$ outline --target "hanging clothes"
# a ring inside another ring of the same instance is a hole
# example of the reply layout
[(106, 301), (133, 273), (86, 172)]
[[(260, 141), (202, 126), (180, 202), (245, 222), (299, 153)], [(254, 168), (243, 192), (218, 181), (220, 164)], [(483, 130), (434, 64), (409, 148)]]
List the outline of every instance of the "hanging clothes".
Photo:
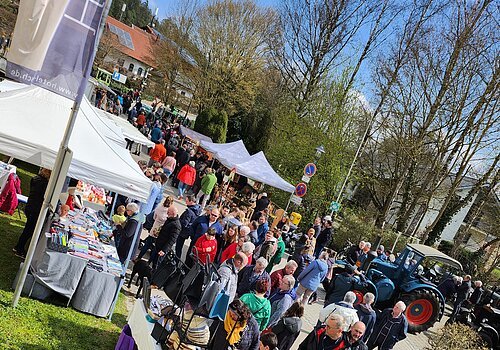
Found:
[(11, 173), (8, 178), (6, 183), (0, 194), (0, 211), (8, 213), (9, 215), (13, 215), (18, 205), (17, 194), (21, 194), (20, 181), (19, 177), (15, 174)]

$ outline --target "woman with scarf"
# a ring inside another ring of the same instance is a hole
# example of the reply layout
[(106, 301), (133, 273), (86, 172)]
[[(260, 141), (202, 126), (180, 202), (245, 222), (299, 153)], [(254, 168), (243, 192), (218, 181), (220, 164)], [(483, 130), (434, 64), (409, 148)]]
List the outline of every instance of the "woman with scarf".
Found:
[(228, 311), (222, 324), (217, 327), (217, 322), (213, 323), (212, 327), (217, 329), (211, 329), (213, 337), (211, 349), (225, 349), (232, 348), (238, 350), (258, 350), (259, 346), (260, 336), (259, 327), (257, 322), (249, 309), (241, 300), (237, 299), (230, 303)]

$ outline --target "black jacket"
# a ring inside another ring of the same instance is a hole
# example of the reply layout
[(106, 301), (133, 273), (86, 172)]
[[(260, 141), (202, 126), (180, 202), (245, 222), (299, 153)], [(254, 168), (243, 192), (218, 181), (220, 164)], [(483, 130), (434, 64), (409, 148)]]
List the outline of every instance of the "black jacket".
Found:
[(178, 170), (179, 169), (183, 168), (181, 167), (188, 163), (190, 159), (190, 153), (183, 149), (185, 148), (180, 147), (177, 151), (176, 154), (176, 158)]
[(325, 246), (330, 242), (332, 234), (332, 228), (326, 228), (321, 231), (316, 240), (316, 244)]
[[(331, 350), (331, 347), (326, 347), (328, 348), (323, 347), (323, 341), (327, 336), (325, 331), (327, 326), (323, 326), (317, 327), (313, 329), (313, 330), (304, 340), (299, 346), (298, 350)], [(347, 339), (343, 333), (341, 337), (338, 341), (337, 347), (335, 348), (340, 350), (345, 349), (350, 349), (347, 347), (349, 345)]]
[(202, 210), (200, 205), (196, 204), (194, 205), (187, 206), (186, 210), (181, 214), (180, 219), (180, 223), (182, 228), (181, 231), (181, 236), (187, 239), (190, 235), (191, 230), (191, 226), (195, 219), (201, 214)]
[(350, 247), (349, 248), (346, 253), (346, 258), (348, 262), (352, 265), (356, 265), (356, 261), (357, 262), (360, 255), (361, 255), (362, 249), (360, 249), (358, 245), (354, 245)]
[(368, 348), (364, 341), (362, 340), (360, 340), (354, 343), (350, 344), (348, 340), (349, 338), (349, 332), (343, 332), (343, 338), (347, 340), (346, 344), (344, 349), (349, 350), (368, 350)]
[(167, 219), (162, 227), (159, 232), (158, 237), (156, 241), (156, 245), (157, 251), (167, 252), (171, 250), (177, 239), (177, 238), (181, 231), (181, 226), (180, 221), (178, 216)]
[(270, 202), (270, 200), (266, 197), (265, 196), (256, 201), (256, 206), (254, 210), (254, 212), (256, 212), (261, 211), (265, 209), (269, 206)]
[(30, 188), (29, 195), (27, 203), (25, 207), (25, 212), (31, 214), (37, 214), (40, 212), (43, 202), (44, 196), (48, 183), (48, 179), (39, 175), (36, 175), (31, 179), (30, 184)]
[(482, 288), (483, 287), (476, 287), (471, 295), (469, 299), (469, 302), (474, 305), (476, 304), (480, 301), (484, 291)]
[(359, 275), (359, 280), (352, 275), (348, 274), (346, 271), (333, 277), (325, 297), (325, 306), (326, 306), (332, 303), (336, 303), (342, 301), (346, 293), (351, 290), (355, 287), (362, 288), (367, 285), (364, 275)]
[(457, 287), (457, 291), (456, 289), (457, 294), (456, 301), (463, 301), (467, 299), (469, 295), (469, 293), (471, 289), (471, 282), (470, 280), (468, 281), (463, 281), (461, 285)]
[(302, 326), (302, 320), (297, 317), (287, 317), (281, 319), (276, 325), (272, 327), (272, 332), (276, 334), (278, 341), (278, 350), (288, 350), (290, 349), (300, 333)]

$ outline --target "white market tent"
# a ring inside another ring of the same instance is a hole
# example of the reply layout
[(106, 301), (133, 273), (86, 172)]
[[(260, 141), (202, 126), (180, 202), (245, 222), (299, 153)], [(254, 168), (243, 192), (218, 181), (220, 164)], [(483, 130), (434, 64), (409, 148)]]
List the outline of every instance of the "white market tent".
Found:
[(187, 137), (198, 143), (202, 141), (204, 141), (212, 143), (212, 139), (209, 137), (193, 130), (181, 125), (180, 128), (180, 132), (182, 135)]
[(134, 142), (144, 145), (148, 147), (153, 147), (156, 145), (146, 137), (135, 127), (131, 124), (125, 119), (105, 111), (93, 106), (94, 109), (98, 114), (100, 116), (106, 120), (110, 120), (121, 129), (121, 133), (122, 133), (124, 137)]
[(226, 167), (230, 169), (234, 168), (236, 164), (242, 162), (250, 157), (250, 155), (245, 146), (242, 140), (239, 140), (234, 142), (221, 144), (205, 141), (200, 142), (201, 147), (210, 152)]
[(295, 187), (284, 180), (276, 173), (267, 160), (263, 152), (260, 152), (251, 156), (248, 152), (242, 141), (239, 140), (231, 143), (219, 144), (203, 141), (201, 143), (201, 147), (210, 152), (225, 166), (230, 169), (235, 169), (237, 174), (282, 190), (287, 192), (294, 193)]
[(262, 151), (253, 155), (242, 162), (235, 165), (236, 173), (237, 173), (246, 177), (266, 184), (284, 191), (292, 193), (295, 191), (295, 187), (283, 179), (276, 173), (267, 160), (263, 152)]
[[(29, 86), (5, 92), (0, 92), (0, 151), (11, 156), (43, 167), (52, 168), (54, 164), (70, 113), (73, 102), (63, 97), (38, 87)], [(73, 158), (68, 172), (68, 176), (101, 186), (107, 189), (143, 201), (147, 201), (152, 183), (142, 172), (127, 150), (110, 139), (110, 129), (105, 129), (104, 124), (88, 101), (84, 100), (81, 105), (69, 143), (69, 147), (73, 152)]]

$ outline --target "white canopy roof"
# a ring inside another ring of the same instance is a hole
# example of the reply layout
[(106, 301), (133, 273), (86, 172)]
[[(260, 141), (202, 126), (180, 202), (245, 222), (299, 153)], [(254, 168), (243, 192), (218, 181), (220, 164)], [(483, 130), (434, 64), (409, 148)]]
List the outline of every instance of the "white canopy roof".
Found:
[[(0, 152), (43, 167), (52, 168), (68, 121), (73, 102), (63, 97), (38, 87), (31, 86), (0, 93)], [(81, 105), (69, 143), (69, 147), (73, 152), (73, 159), (68, 172), (68, 176), (86, 181), (133, 198), (144, 201), (148, 198), (152, 182), (146, 178), (127, 150), (111, 140), (111, 134), (116, 136), (116, 130), (112, 131), (97, 115), (88, 100), (84, 100)]]
[(235, 168), (237, 174), (244, 176), (282, 190), (288, 192), (294, 192), (295, 187), (284, 180), (275, 172), (267, 160), (263, 152), (259, 152), (251, 157), (242, 141), (239, 140), (234, 142), (223, 144), (218, 144), (210, 142), (201, 141), (201, 146), (205, 149), (210, 152), (225, 166), (231, 169)]
[(102, 117), (110, 120), (121, 129), (121, 132), (125, 138), (129, 139), (137, 143), (144, 145), (148, 147), (153, 147), (156, 145), (146, 137), (135, 127), (131, 124), (125, 119), (95, 107), (93, 107), (96, 112)]
[(225, 166), (230, 169), (234, 168), (236, 164), (242, 162), (251, 157), (245, 146), (242, 140), (239, 140), (234, 142), (221, 144), (205, 141), (202, 140), (200, 144), (206, 150), (210, 152)]
[(199, 143), (202, 141), (212, 142), (212, 139), (209, 137), (193, 130), (184, 126), (180, 125), (180, 131), (182, 135), (188, 137), (193, 140)]
[(253, 155), (242, 162), (235, 164), (236, 169), (236, 173), (279, 189), (292, 193), (295, 191), (295, 187), (283, 179), (276, 173), (267, 160), (263, 152), (262, 151)]

